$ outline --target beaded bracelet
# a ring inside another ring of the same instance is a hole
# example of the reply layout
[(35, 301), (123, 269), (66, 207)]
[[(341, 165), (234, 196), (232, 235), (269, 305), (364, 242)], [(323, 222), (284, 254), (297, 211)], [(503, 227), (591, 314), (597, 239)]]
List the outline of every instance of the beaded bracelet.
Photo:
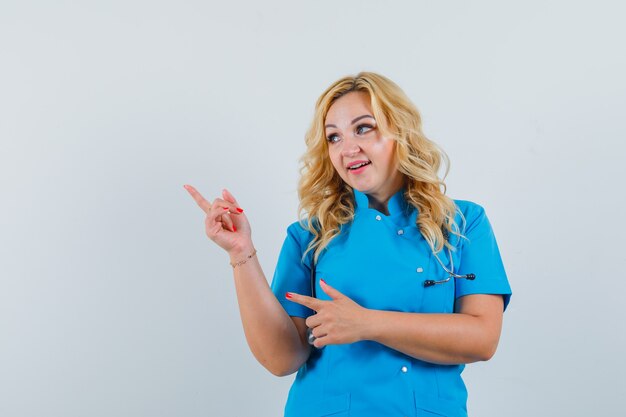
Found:
[(254, 251), (249, 255), (244, 260), (233, 263), (231, 261), (230, 265), (234, 268), (233, 269), (237, 266), (239, 266), (247, 262), (247, 260), (253, 257), (257, 252), (257, 250), (255, 248)]

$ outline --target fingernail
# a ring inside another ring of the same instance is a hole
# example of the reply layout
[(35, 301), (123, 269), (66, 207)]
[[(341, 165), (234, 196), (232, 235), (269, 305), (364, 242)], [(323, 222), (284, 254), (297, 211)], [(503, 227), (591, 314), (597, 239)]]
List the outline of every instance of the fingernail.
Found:
[(243, 209), (238, 207), (237, 206), (237, 210), (239, 213), (243, 212)]
[(236, 232), (236, 230), (237, 230), (235, 226), (233, 224), (233, 231)]
[(288, 292), (285, 294), (285, 296), (286, 298), (291, 299), (292, 297), (292, 293)]
[(227, 207), (223, 207), (224, 210), (229, 210), (229, 208)]
[(328, 285), (324, 279), (320, 279), (320, 282), (325, 283), (323, 284)]

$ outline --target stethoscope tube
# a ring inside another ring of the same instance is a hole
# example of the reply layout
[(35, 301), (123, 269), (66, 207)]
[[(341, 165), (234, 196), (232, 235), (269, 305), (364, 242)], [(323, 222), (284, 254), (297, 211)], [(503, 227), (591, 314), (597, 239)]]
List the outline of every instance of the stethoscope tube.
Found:
[[(313, 255), (313, 260), (311, 270), (310, 280), (311, 288), (311, 295), (313, 298), (317, 298), (316, 293), (316, 265), (314, 259), (314, 253)], [(311, 328), (307, 328), (307, 340), (309, 344), (309, 345), (313, 346), (313, 342), (314, 342), (316, 338), (313, 334)]]

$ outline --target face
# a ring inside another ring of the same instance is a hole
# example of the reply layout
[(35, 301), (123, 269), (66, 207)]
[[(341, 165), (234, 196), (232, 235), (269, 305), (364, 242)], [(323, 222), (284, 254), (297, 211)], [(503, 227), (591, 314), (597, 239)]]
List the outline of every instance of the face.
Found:
[[(351, 92), (336, 100), (331, 106), (326, 116), (325, 127), (329, 156), (335, 169), (342, 179), (352, 187), (372, 197), (379, 202), (385, 202), (402, 187), (403, 177), (399, 171), (395, 154), (395, 141), (382, 136), (375, 119), (371, 107), (369, 95), (364, 92)], [(361, 168), (354, 169), (350, 168), (364, 164)]]

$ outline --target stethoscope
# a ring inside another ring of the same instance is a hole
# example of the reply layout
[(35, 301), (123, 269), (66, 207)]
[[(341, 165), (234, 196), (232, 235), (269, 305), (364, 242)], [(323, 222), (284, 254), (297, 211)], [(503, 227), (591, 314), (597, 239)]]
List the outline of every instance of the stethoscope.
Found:
[[(450, 263), (450, 270), (445, 266), (437, 254), (433, 252), (433, 254), (440, 265), (448, 275), (447, 279), (439, 280), (434, 280), (428, 279), (423, 282), (424, 287), (429, 287), (448, 282), (451, 278), (473, 280), (476, 278), (476, 274), (470, 273), (461, 275), (454, 273), (454, 262), (450, 248), (448, 246), (447, 250)], [(314, 260), (311, 269), (310, 281), (311, 287), (311, 293), (313, 298), (316, 298), (316, 266)], [(312, 333), (312, 328), (307, 328), (307, 337), (309, 345), (313, 345), (315, 337)]]
[(445, 266), (437, 254), (433, 252), (433, 254), (438, 262), (444, 270), (448, 273), (448, 278), (441, 280), (424, 280), (424, 287), (429, 287), (433, 286), (437, 284), (442, 284), (448, 282), (452, 278), (472, 280), (476, 278), (475, 274), (471, 273), (459, 275), (454, 272), (454, 261), (451, 252), (450, 248), (448, 246), (447, 250), (450, 262), (450, 270)]

